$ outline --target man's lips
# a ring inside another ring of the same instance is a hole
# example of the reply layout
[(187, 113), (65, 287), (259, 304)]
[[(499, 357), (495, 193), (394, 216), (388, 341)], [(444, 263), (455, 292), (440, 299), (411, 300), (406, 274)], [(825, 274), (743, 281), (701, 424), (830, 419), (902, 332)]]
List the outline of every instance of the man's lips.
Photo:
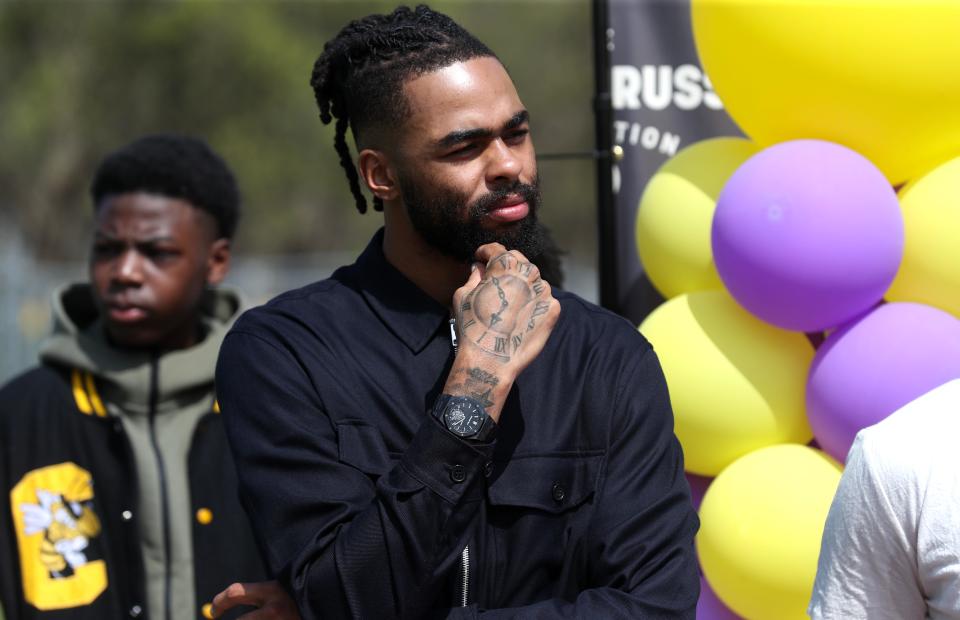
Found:
[(147, 317), (147, 311), (143, 308), (138, 306), (127, 304), (111, 304), (107, 306), (107, 312), (109, 317), (113, 322), (122, 323), (130, 323), (142, 320)]
[(507, 223), (519, 221), (526, 217), (529, 213), (529, 205), (523, 196), (515, 195), (503, 200), (487, 211), (486, 215), (491, 219), (498, 222)]

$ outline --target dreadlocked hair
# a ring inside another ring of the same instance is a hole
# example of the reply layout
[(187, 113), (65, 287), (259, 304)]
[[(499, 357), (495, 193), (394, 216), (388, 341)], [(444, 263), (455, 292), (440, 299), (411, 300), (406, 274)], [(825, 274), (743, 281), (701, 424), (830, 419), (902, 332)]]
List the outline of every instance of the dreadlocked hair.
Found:
[[(491, 50), (450, 18), (422, 4), (413, 9), (402, 5), (387, 15), (371, 15), (351, 22), (327, 43), (314, 65), (310, 82), (314, 92), (322, 123), (327, 124), (336, 119), (334, 145), (360, 213), (366, 213), (367, 203), (361, 191), (359, 177), (345, 138), (346, 130), (350, 126), (355, 143), (359, 144), (358, 135), (368, 129), (396, 127), (410, 111), (401, 89), (405, 81), (475, 57), (496, 57)], [(374, 210), (383, 211), (382, 200), (374, 196)]]

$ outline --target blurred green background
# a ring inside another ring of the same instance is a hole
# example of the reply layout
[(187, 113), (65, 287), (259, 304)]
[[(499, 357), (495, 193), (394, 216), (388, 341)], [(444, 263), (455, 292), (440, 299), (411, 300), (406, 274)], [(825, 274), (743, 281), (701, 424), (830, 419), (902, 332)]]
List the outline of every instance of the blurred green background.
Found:
[[(321, 278), (358, 252), (381, 221), (379, 213), (357, 214), (332, 146), (333, 129), (320, 123), (308, 81), (312, 66), (324, 43), (352, 18), (393, 9), (394, 2), (340, 1), (184, 1), (176, 2), (4, 0), (0, 2), (0, 256), (0, 328), (7, 350), (0, 362), (0, 381), (32, 362), (34, 345), (47, 328), (46, 297), (58, 280), (82, 278), (93, 212), (87, 192), (94, 168), (104, 154), (147, 132), (174, 131), (203, 136), (223, 155), (238, 176), (244, 199), (244, 212), (235, 246), (237, 262), (231, 281), (259, 302), (285, 288)], [(431, 2), (431, 7), (447, 13), (487, 43), (506, 64), (530, 113), (538, 154), (592, 150), (593, 142), (590, 0), (448, 1)], [(595, 300), (595, 185), (592, 159), (540, 161), (544, 198), (542, 217), (563, 250), (569, 289)]]

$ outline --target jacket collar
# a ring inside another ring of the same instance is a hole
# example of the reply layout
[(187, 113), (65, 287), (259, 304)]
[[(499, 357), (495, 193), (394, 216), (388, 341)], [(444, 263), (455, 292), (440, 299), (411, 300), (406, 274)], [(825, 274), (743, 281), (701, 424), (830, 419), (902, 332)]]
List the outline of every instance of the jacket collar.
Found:
[(408, 279), (387, 260), (383, 252), (383, 227), (373, 237), (354, 265), (354, 279), (360, 291), (374, 312), (387, 328), (415, 354), (423, 350), (440, 328), (447, 325), (450, 317), (449, 309), (433, 299)]
[(150, 403), (154, 366), (157, 373), (157, 413), (174, 410), (198, 394), (206, 394), (211, 390), (220, 343), (241, 308), (240, 296), (228, 289), (213, 289), (206, 294), (202, 316), (205, 332), (204, 338), (191, 347), (163, 353), (155, 361), (149, 351), (117, 347), (109, 342), (95, 306), (92, 289), (88, 283), (60, 288), (54, 298), (54, 332), (41, 345), (40, 358), (42, 362), (77, 370), (71, 376), (71, 385), (79, 410), (85, 413), (92, 412), (101, 417), (106, 409), (99, 404), (113, 404), (126, 414), (147, 412)]

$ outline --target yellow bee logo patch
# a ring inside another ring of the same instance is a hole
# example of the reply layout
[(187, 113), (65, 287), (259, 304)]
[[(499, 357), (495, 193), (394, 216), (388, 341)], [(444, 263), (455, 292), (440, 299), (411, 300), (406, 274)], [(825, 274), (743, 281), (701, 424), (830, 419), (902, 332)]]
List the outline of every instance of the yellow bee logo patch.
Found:
[(106, 566), (100, 552), (98, 537), (101, 531), (100, 521), (94, 510), (93, 480), (89, 472), (73, 463), (67, 462), (34, 470), (25, 475), (10, 493), (11, 507), (17, 536), (25, 600), (40, 610), (62, 609), (91, 603), (107, 588)]

